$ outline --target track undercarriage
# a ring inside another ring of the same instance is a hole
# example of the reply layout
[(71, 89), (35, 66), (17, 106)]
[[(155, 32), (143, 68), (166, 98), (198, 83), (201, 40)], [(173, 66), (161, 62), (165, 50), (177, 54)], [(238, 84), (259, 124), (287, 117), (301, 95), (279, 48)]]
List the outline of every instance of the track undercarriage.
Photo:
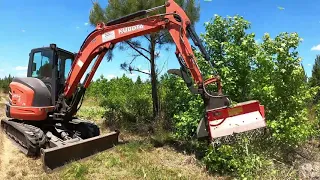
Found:
[(68, 122), (59, 122), (51, 120), (41, 121), (22, 121), (14, 119), (3, 119), (1, 122), (1, 126), (2, 130), (13, 143), (26, 155), (30, 157), (37, 157), (41, 156), (44, 170), (49, 171), (59, 167), (74, 160), (78, 160), (109, 148), (118, 143), (118, 138), (119, 132), (117, 131), (104, 135), (100, 135), (100, 131), (98, 126), (91, 122), (79, 119), (73, 119)]

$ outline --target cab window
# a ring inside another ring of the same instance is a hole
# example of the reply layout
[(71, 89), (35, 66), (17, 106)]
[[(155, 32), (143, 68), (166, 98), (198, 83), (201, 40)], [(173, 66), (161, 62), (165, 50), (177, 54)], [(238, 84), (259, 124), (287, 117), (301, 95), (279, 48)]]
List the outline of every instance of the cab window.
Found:
[(72, 61), (74, 61), (70, 58), (69, 58), (65, 60), (65, 76), (64, 74), (66, 80), (66, 78), (67, 78), (72, 65)]
[[(63, 71), (62, 69), (60, 70), (59, 68), (59, 71), (63, 72), (62, 76), (65, 76), (62, 78), (66, 79), (68, 76), (70, 70), (72, 66), (73, 58), (73, 54), (62, 52), (64, 51), (60, 51), (59, 53), (58, 60), (59, 65), (58, 66), (64, 67)], [(64, 64), (64, 66), (61, 66), (61, 64)]]
[(41, 78), (51, 78), (52, 74), (52, 67), (50, 61), (52, 55), (51, 51), (41, 51), (43, 52), (38, 52), (34, 53), (33, 57), (32, 72), (32, 77)]

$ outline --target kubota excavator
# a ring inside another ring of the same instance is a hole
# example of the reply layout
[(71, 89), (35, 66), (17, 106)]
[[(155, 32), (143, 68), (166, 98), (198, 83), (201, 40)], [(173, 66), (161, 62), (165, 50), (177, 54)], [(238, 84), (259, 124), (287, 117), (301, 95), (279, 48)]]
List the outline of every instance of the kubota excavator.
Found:
[[(198, 47), (204, 58), (210, 64), (210, 58), (192, 26), (189, 19), (181, 7), (172, 0), (168, 0), (164, 5), (150, 9), (137, 12), (109, 22), (97, 24), (96, 28), (85, 39), (78, 53), (73, 54), (52, 44), (48, 47), (44, 47), (30, 50), (27, 77), (23, 78), (14, 78), (10, 85), (9, 100), (6, 106), (6, 114), (8, 118), (1, 120), (1, 128), (13, 142), (28, 156), (41, 156), (45, 170), (51, 170), (61, 166), (73, 160), (78, 160), (109, 148), (118, 144), (119, 130), (101, 136), (99, 127), (92, 122), (76, 118), (76, 114), (80, 107), (86, 91), (100, 63), (108, 50), (112, 50), (118, 42), (125, 41), (135, 37), (167, 29), (176, 45), (176, 56), (181, 66), (180, 69), (169, 70), (168, 73), (174, 74), (183, 78), (191, 92), (199, 95), (203, 98), (206, 110), (204, 117), (200, 122), (197, 131), (197, 138), (206, 138), (212, 142), (216, 139), (230, 135), (260, 128), (265, 127), (264, 106), (255, 100), (238, 104), (231, 107), (229, 98), (222, 94), (220, 79), (218, 75), (204, 81), (190, 43), (188, 37), (192, 39), (194, 45)], [(149, 16), (139, 19), (135, 19), (161, 8), (166, 8), (166, 13)], [(218, 92), (211, 93), (205, 88), (212, 83), (217, 83)], [(96, 61), (82, 83), (80, 82), (90, 64), (96, 57)]]

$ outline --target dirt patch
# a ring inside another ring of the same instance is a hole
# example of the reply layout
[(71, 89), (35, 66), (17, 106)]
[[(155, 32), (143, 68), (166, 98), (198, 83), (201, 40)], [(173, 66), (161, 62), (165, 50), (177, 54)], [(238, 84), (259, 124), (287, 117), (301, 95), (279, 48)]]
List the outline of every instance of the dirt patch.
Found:
[(35, 159), (27, 157), (10, 141), (2, 131), (0, 127), (1, 132), (0, 135), (0, 179), (33, 179), (38, 176), (42, 174), (41, 163), (40, 159)]
[(21, 164), (25, 164), (24, 168), (26, 168), (27, 164), (24, 159), (20, 159), (19, 157), (20, 153), (16, 147), (12, 145), (12, 144), (9, 139), (8, 140), (2, 132), (0, 135), (1, 142), (0, 147), (1, 148), (0, 157), (1, 164), (0, 169), (0, 179), (17, 179), (22, 178), (31, 173), (29, 173), (26, 171), (21, 169)]
[(317, 179), (319, 180), (320, 178), (320, 162), (309, 162), (311, 163), (306, 163), (302, 164), (299, 168), (299, 174), (301, 178), (306, 179)]

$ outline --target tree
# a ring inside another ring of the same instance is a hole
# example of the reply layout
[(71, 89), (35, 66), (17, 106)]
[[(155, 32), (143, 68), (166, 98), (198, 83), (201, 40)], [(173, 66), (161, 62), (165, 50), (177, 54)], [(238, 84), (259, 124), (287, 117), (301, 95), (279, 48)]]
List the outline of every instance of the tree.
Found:
[[(255, 34), (246, 32), (250, 29), (250, 23), (240, 16), (222, 18), (221, 16), (216, 15), (214, 19), (205, 25), (206, 32), (202, 36), (211, 60), (213, 60), (215, 69), (221, 77), (222, 81), (224, 94), (230, 95), (231, 100), (239, 101), (258, 100), (265, 106), (265, 113), (269, 131), (264, 138), (257, 139), (247, 136), (248, 139), (244, 138), (237, 138), (237, 142), (233, 145), (223, 145), (216, 149), (209, 145), (210, 149), (206, 153), (204, 161), (207, 165), (209, 171), (227, 172), (235, 172), (240, 176), (249, 178), (257, 168), (261, 167), (264, 152), (261, 153), (256, 151), (261, 144), (265, 147), (268, 155), (277, 156), (282, 153), (288, 154), (293, 146), (306, 140), (314, 134), (318, 122), (314, 119), (308, 119), (308, 103), (314, 94), (313, 88), (308, 88), (305, 78), (305, 73), (301, 64), (301, 58), (297, 50), (300, 43), (301, 39), (297, 33), (292, 33), (284, 32), (277, 35), (272, 39), (268, 33), (264, 33), (263, 40), (260, 44), (255, 42)], [(167, 93), (170, 100), (167, 104), (169, 113), (173, 114), (176, 135), (182, 138), (189, 139), (194, 136), (200, 117), (195, 116), (196, 113), (200, 114), (204, 111), (198, 109), (201, 102), (193, 96), (187, 96), (180, 91), (168, 90)], [(210, 70), (199, 52), (195, 52), (200, 68), (205, 76), (212, 75), (212, 70)], [(174, 78), (168, 78), (164, 81), (169, 89), (173, 89), (178, 87), (180, 81), (174, 81)], [(268, 154), (275, 148), (279, 154)], [(257, 147), (249, 142), (255, 141), (255, 140), (259, 142)], [(169, 104), (175, 101), (180, 105)]]
[(136, 82), (134, 83), (138, 84), (142, 84), (143, 83), (140, 76), (138, 76)]
[[(228, 94), (233, 101), (240, 102), (249, 99), (252, 74), (252, 63), (255, 57), (257, 50), (257, 46), (254, 39), (255, 35), (254, 33), (249, 33), (245, 32), (250, 29), (250, 23), (242, 17), (238, 16), (222, 18), (221, 16), (215, 15), (214, 21), (206, 23), (206, 33), (202, 36), (204, 40), (206, 48), (209, 54), (213, 64), (215, 64), (215, 70), (222, 78), (225, 94)], [(207, 69), (206, 75), (210, 75), (214, 72), (205, 65), (201, 68)]]
[(206, 24), (206, 32), (203, 37), (212, 60), (215, 60), (217, 71), (221, 77), (225, 93), (229, 95), (233, 101), (240, 102), (255, 99), (259, 100), (265, 106), (267, 120), (274, 136), (278, 140), (289, 143), (295, 143), (301, 141), (309, 136), (312, 129), (306, 115), (308, 111), (307, 106), (313, 93), (313, 89), (308, 89), (305, 79), (305, 73), (301, 64), (301, 58), (297, 50), (301, 40), (298, 34), (285, 32), (280, 33), (273, 38), (267, 33), (264, 34), (262, 43), (258, 44), (254, 40), (255, 34), (246, 32), (250, 27), (250, 23), (242, 17), (238, 16), (223, 18), (217, 15), (214, 20)]
[(307, 75), (304, 67), (302, 63), (301, 65), (304, 76), (304, 80), (307, 84), (308, 80), (308, 76)]
[(3, 93), (8, 93), (10, 88), (9, 87), (9, 86), (12, 81), (14, 77), (9, 74), (10, 75), (3, 77), (5, 78), (0, 78), (0, 89), (1, 89)]
[(312, 75), (309, 82), (310, 82), (310, 85), (311, 87), (320, 86), (320, 55), (317, 55), (315, 59), (315, 63), (314, 63), (312, 71)]
[[(320, 55), (317, 55), (315, 61), (314, 65), (313, 66), (311, 79), (310, 77), (309, 81), (309, 85), (312, 87), (320, 87)], [(320, 91), (318, 91), (316, 96), (315, 97), (313, 101), (313, 104), (317, 104), (318, 100), (319, 102), (320, 96)]]
[[(153, 118), (157, 117), (159, 112), (159, 106), (157, 88), (157, 75), (156, 60), (159, 56), (159, 53), (156, 53), (156, 49), (160, 49), (165, 45), (172, 42), (172, 40), (169, 35), (166, 31), (160, 31), (162, 32), (152, 33), (143, 37), (128, 40), (123, 43), (119, 46), (121, 50), (128, 50), (126, 49), (131, 48), (137, 53), (133, 55), (133, 60), (129, 63), (123, 63), (120, 68), (132, 71), (143, 72), (139, 69), (131, 66), (132, 62), (138, 57), (142, 57), (147, 60), (150, 65), (150, 73), (145, 73), (151, 76), (152, 91), (153, 107)], [(95, 25), (100, 22), (107, 22), (114, 19), (124, 16), (137, 11), (149, 9), (158, 6), (165, 4), (166, 0), (109, 0), (106, 9), (101, 8), (100, 4), (95, 2), (91, 11), (89, 19), (91, 24)], [(195, 0), (175, 0), (181, 7), (183, 7), (190, 20), (192, 25), (199, 20), (200, 7), (196, 4)], [(165, 8), (152, 12), (152, 14), (165, 13)], [(142, 42), (146, 41), (149, 47), (142, 47)]]

